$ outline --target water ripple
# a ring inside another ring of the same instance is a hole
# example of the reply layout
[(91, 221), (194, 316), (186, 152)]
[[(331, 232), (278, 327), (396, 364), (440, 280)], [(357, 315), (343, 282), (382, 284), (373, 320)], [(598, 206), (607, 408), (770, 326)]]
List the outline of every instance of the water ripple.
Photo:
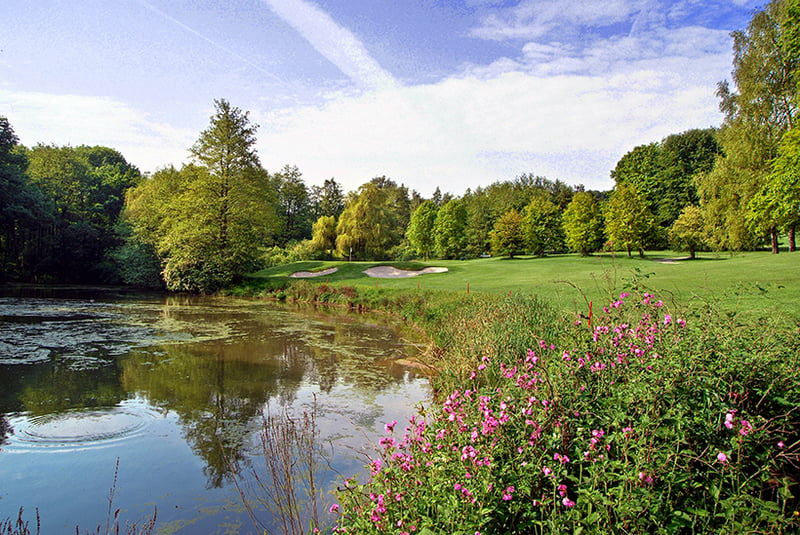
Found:
[(13, 432), (7, 451), (25, 451), (35, 448), (51, 448), (61, 450), (78, 449), (82, 450), (97, 447), (103, 447), (146, 434), (151, 425), (161, 416), (156, 410), (139, 400), (130, 400), (121, 403), (117, 406), (85, 409), (35, 416), (20, 415), (9, 419)]

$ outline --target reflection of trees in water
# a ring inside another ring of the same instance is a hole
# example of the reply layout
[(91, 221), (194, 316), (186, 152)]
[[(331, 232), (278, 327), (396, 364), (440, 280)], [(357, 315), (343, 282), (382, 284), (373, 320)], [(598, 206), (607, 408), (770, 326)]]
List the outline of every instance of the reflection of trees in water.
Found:
[(0, 445), (5, 444), (9, 435), (13, 430), (8, 420), (4, 415), (0, 415)]
[[(238, 472), (246, 459), (245, 448), (264, 406), (272, 399), (277, 406), (287, 406), (295, 402), (302, 385), (317, 384), (322, 392), (329, 392), (339, 383), (376, 395), (389, 385), (408, 379), (403, 372), (391, 374), (386, 359), (404, 356), (404, 345), (390, 329), (361, 325), (350, 319), (333, 322), (274, 310), (224, 309), (220, 310), (206, 309), (207, 316), (196, 312), (191, 322), (205, 321), (203, 329), (218, 324), (226, 324), (234, 335), (224, 340), (165, 345), (147, 350), (136, 350), (121, 360), (122, 385), (126, 391), (143, 393), (153, 404), (172, 410), (179, 416), (187, 442), (206, 464), (205, 471), (210, 488), (221, 486), (233, 470)], [(193, 314), (184, 309), (178, 314), (187, 318)], [(174, 315), (180, 307), (167, 313)]]
[(192, 448), (206, 463), (205, 473), (210, 487), (219, 487), (229, 475), (230, 470), (238, 471), (245, 457), (244, 450), (246, 440), (252, 430), (251, 423), (270, 397), (284, 396), (293, 397), (301, 382), (303, 372), (281, 370), (276, 362), (253, 352), (250, 344), (232, 344), (218, 343), (211, 345), (187, 344), (161, 347), (159, 353), (135, 352), (123, 361), (123, 385), (128, 391), (144, 392), (152, 403), (169, 409), (177, 413), (184, 428), (185, 437)]
[(0, 412), (28, 411), (35, 416), (63, 412), (67, 410), (115, 405), (126, 398), (126, 393), (120, 385), (119, 371), (116, 366), (110, 365), (87, 369), (76, 369), (69, 362), (57, 363), (17, 366), (4, 366), (0, 375), (0, 391), (2, 395), (0, 406)]

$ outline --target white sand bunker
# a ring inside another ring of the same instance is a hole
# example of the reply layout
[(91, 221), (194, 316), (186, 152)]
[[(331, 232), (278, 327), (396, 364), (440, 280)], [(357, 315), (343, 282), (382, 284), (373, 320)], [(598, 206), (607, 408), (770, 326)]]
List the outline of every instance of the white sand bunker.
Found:
[(321, 271), (313, 272), (305, 271), (295, 272), (288, 276), (291, 278), (309, 278), (318, 277), (322, 276), (329, 275), (338, 271), (338, 268), (334, 267)]
[(421, 270), (405, 270), (396, 268), (392, 266), (377, 266), (368, 269), (363, 272), (370, 277), (379, 278), (403, 278), (412, 277), (423, 274), (438, 273), (448, 272), (448, 268), (438, 267), (428, 267)]

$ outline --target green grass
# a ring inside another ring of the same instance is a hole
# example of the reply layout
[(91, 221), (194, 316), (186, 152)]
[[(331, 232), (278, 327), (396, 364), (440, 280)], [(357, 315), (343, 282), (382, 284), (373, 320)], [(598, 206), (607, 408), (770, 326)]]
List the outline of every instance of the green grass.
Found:
[[(574, 255), (559, 255), (544, 257), (487, 258), (462, 261), (396, 262), (351, 262), (308, 261), (279, 266), (263, 270), (253, 275), (254, 282), (280, 282), (296, 271), (318, 271), (337, 266), (337, 273), (308, 280), (333, 285), (343, 284), (380, 289), (437, 290), (460, 292), (504, 294), (519, 292), (537, 295), (553, 303), (562, 310), (587, 312), (589, 301), (602, 305), (620, 292), (635, 285), (651, 290), (665, 300), (684, 306), (701, 301), (712, 301), (722, 308), (739, 312), (781, 313), (796, 317), (800, 316), (800, 276), (797, 269), (800, 253), (773, 255), (767, 252), (749, 252), (732, 255), (708, 253), (701, 254), (697, 260), (662, 261), (682, 256), (670, 251), (649, 252), (644, 259), (638, 257), (628, 258), (624, 255), (599, 254), (586, 257)], [(363, 271), (375, 265), (390, 265), (406, 269), (420, 269), (427, 266), (447, 267), (449, 272), (401, 279), (380, 279), (368, 277)]]

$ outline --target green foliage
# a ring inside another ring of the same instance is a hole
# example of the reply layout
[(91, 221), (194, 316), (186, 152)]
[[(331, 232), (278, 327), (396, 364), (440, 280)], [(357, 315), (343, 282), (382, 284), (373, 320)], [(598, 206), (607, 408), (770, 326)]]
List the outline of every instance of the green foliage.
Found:
[(751, 198), (749, 206), (750, 210), (748, 219), (755, 231), (762, 233), (774, 228), (785, 230), (796, 226), (800, 217), (800, 130), (794, 128), (785, 133), (778, 148), (778, 156), (773, 162), (771, 171), (761, 189)]
[(406, 234), (407, 239), (413, 248), (427, 260), (435, 245), (435, 238), (434, 229), (439, 207), (432, 201), (423, 201), (412, 214)]
[(30, 182), (26, 173), (28, 165), (28, 158), (18, 145), (18, 139), (7, 119), (0, 115), (0, 280), (42, 281), (52, 267), (48, 262), (55, 244), (45, 239), (51, 232), (54, 216), (41, 190)]
[(644, 196), (657, 225), (665, 229), (675, 221), (683, 207), (698, 202), (694, 179), (699, 175), (710, 171), (716, 157), (720, 152), (715, 129), (694, 129), (681, 133), (668, 136), (659, 143), (638, 146), (622, 157), (611, 174), (617, 185), (628, 185), (633, 187)]
[(325, 180), (322, 186), (312, 186), (309, 194), (311, 202), (311, 212), (316, 219), (322, 216), (331, 216), (337, 219), (344, 209), (344, 194), (341, 186), (332, 178)]
[(698, 207), (690, 205), (684, 208), (680, 215), (670, 228), (669, 235), (671, 246), (676, 250), (689, 252), (690, 258), (694, 259), (698, 250), (703, 250), (706, 246), (704, 215), (703, 210)]
[(603, 224), (600, 206), (594, 196), (586, 192), (577, 192), (563, 214), (563, 227), (568, 247), (584, 256), (601, 247), (603, 242)]
[(314, 251), (324, 252), (331, 256), (336, 246), (336, 219), (332, 216), (321, 216), (314, 224), (312, 230), (312, 235), (311, 246)]
[(523, 215), (523, 224), (527, 250), (536, 255), (540, 256), (548, 252), (559, 252), (565, 249), (565, 240), (560, 209), (556, 204), (540, 196), (535, 196), (525, 208)]
[(525, 251), (525, 236), (523, 226), (523, 216), (517, 211), (512, 209), (501, 216), (497, 221), (491, 234), (492, 252), (498, 256), (508, 256), (513, 259), (514, 254), (518, 254)]
[(648, 245), (648, 238), (652, 235), (655, 223), (653, 216), (647, 207), (647, 203), (643, 196), (638, 193), (634, 186), (623, 184), (619, 184), (611, 195), (604, 208), (605, 227), (606, 235), (615, 247), (624, 247), (630, 258), (632, 249), (637, 249), (642, 257), (644, 248)]
[(773, 0), (762, 10), (755, 13), (746, 30), (734, 32), (734, 70), (732, 74), (736, 92), (732, 92), (727, 82), (720, 83), (718, 90), (722, 110), (727, 116), (718, 137), (725, 156), (718, 158), (712, 171), (700, 177), (698, 183), (701, 205), (704, 209), (709, 240), (713, 248), (734, 250), (751, 249), (757, 245), (761, 237), (747, 221), (751, 201), (762, 189), (771, 170), (771, 161), (777, 154), (778, 143), (783, 135), (793, 124), (797, 111), (794, 96), (796, 85), (796, 73), (800, 56), (789, 54), (779, 46), (781, 39), (781, 21), (784, 17), (784, 2)]
[(277, 238), (278, 244), (285, 245), (290, 242), (310, 238), (312, 234), (311, 204), (308, 190), (297, 167), (287, 165), (278, 173), (273, 176), (274, 186), (277, 193), (278, 211), (282, 227)]
[(337, 225), (337, 249), (340, 255), (347, 258), (364, 259), (376, 259), (385, 258), (390, 250), (401, 243), (410, 217), (408, 191), (404, 186), (398, 186), (391, 180), (384, 177), (378, 177), (361, 186), (357, 192), (351, 192), (346, 200), (344, 210), (340, 216)]
[(122, 208), (125, 192), (140, 182), (141, 178), (139, 171), (114, 150), (106, 147), (59, 147), (52, 145), (38, 145), (26, 152), (29, 163), (28, 174), (30, 182), (38, 188), (47, 200), (54, 220), (47, 235), (48, 253), (55, 259), (46, 269), (56, 281), (81, 282), (118, 282), (119, 278), (107, 260), (108, 253), (120, 244), (114, 228)]
[(189, 164), (179, 171), (173, 168), (163, 169), (128, 195), (126, 217), (134, 229), (133, 238), (155, 248), (163, 266), (163, 278), (168, 289), (207, 293), (221, 289), (259, 266), (260, 249), (269, 244), (278, 225), (275, 209), (275, 192), (267, 174), (260, 165), (254, 150), (256, 126), (251, 124), (246, 113), (222, 100), (215, 102), (216, 111), (208, 128), (203, 131), (191, 151), (199, 165)]
[(434, 226), (435, 244), (435, 249), (437, 256), (447, 259), (460, 257), (464, 254), (466, 243), (466, 235), (467, 211), (463, 201), (458, 199), (454, 199), (449, 201), (440, 207), (438, 213)]

